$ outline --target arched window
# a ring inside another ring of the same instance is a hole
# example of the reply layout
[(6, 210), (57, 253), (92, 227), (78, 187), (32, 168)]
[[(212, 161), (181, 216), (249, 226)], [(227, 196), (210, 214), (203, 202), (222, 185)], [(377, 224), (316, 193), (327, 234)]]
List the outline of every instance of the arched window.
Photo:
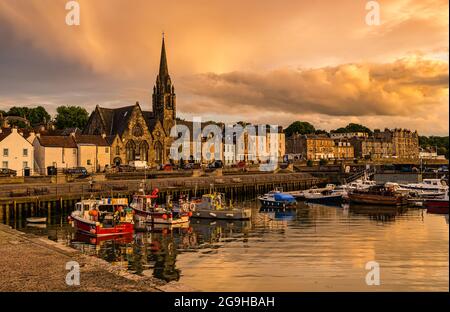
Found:
[(154, 147), (155, 149), (155, 159), (156, 163), (157, 163), (161, 164), (163, 161), (163, 148), (162, 144), (158, 141), (159, 142), (156, 142)]
[(140, 145), (140, 160), (144, 161), (148, 161), (148, 154), (149, 146), (147, 142), (145, 141), (143, 141)]
[(133, 140), (131, 140), (127, 142), (126, 146), (126, 150), (127, 162), (134, 161), (135, 159), (135, 155), (136, 145)]
[(138, 124), (136, 125), (135, 125), (132, 131), (133, 136), (137, 137), (141, 137), (143, 135), (143, 131), (142, 127)]

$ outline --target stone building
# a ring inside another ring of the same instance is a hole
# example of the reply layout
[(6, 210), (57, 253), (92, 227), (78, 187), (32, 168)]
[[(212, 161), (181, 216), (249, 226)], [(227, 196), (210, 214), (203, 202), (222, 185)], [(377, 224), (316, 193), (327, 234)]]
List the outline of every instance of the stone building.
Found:
[(393, 144), (391, 141), (384, 139), (372, 137), (367, 138), (351, 138), (351, 144), (354, 148), (354, 153), (356, 158), (362, 158), (375, 159), (388, 158), (393, 156), (394, 151)]
[(85, 134), (97, 135), (105, 134), (111, 147), (111, 163), (116, 165), (121, 164), (128, 164), (132, 161), (145, 161), (151, 167), (169, 162), (170, 148), (173, 140), (170, 136), (170, 130), (175, 125), (176, 115), (176, 100), (175, 89), (169, 74), (164, 39), (163, 37), (159, 72), (153, 89), (152, 104), (153, 111), (148, 111), (142, 110), (138, 102), (132, 106), (128, 106), (115, 109), (101, 107), (97, 106), (91, 115), (83, 132)]
[(334, 154), (335, 158), (340, 159), (352, 159), (355, 157), (354, 148), (351, 144), (350, 140), (342, 139), (336, 139), (338, 140), (334, 140)]
[(419, 136), (417, 131), (413, 131), (405, 129), (399, 129), (397, 128), (392, 130), (386, 129), (382, 132), (377, 129), (373, 133), (374, 138), (387, 141), (392, 142), (393, 148), (392, 156), (394, 156), (397, 158), (402, 158), (419, 159)]
[(303, 159), (311, 160), (324, 159), (328, 159), (335, 158), (335, 144), (334, 139), (324, 135), (308, 135), (294, 134), (286, 139), (286, 154), (300, 154)]

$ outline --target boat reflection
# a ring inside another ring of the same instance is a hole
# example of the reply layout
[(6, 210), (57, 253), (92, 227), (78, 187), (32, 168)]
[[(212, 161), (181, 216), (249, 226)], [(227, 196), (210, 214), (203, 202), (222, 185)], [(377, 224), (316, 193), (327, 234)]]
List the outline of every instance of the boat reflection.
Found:
[(295, 220), (297, 215), (297, 210), (295, 209), (273, 209), (269, 208), (261, 207), (259, 213), (264, 214), (270, 218), (270, 219), (278, 221), (288, 221)]
[(350, 205), (349, 210), (350, 214), (359, 215), (365, 215), (369, 217), (369, 219), (377, 221), (383, 221), (388, 222), (395, 221), (396, 217), (405, 213), (408, 208), (404, 207), (389, 206), (371, 205)]

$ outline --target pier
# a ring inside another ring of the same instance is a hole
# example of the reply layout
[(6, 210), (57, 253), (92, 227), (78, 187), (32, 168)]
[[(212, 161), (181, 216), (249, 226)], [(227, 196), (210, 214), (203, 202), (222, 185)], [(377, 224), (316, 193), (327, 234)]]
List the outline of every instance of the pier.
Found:
[(225, 193), (228, 199), (233, 201), (246, 198), (253, 198), (272, 190), (277, 187), (282, 187), (285, 191), (302, 190), (322, 183), (326, 183), (327, 179), (314, 177), (307, 173), (289, 173), (267, 174), (261, 173), (259, 174), (249, 174), (218, 176), (184, 177), (159, 178), (153, 179), (111, 180), (88, 182), (75, 182), (59, 184), (20, 184), (2, 185), (0, 192), (0, 220), (5, 220), (8, 224), (10, 216), (20, 220), (25, 216), (47, 213), (49, 218), (54, 210), (60, 211), (64, 208), (72, 208), (78, 200), (94, 197), (125, 197), (130, 198), (143, 187), (149, 193), (155, 188), (159, 188), (160, 200), (165, 201), (168, 195), (175, 198), (181, 195), (188, 195), (194, 197), (213, 191)]

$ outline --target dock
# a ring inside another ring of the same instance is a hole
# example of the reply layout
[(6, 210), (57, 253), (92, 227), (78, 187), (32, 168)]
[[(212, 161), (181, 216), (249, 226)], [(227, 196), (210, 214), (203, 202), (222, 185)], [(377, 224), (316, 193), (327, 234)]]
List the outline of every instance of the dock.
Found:
[(251, 174), (216, 176), (158, 178), (154, 179), (111, 180), (97, 181), (91, 184), (87, 181), (58, 184), (20, 184), (2, 185), (0, 192), (0, 220), (4, 220), (8, 224), (10, 218), (18, 219), (30, 215), (35, 216), (38, 210), (42, 216), (44, 211), (50, 219), (52, 211), (61, 211), (65, 208), (71, 208), (79, 200), (93, 197), (97, 198), (104, 197), (126, 197), (130, 199), (143, 186), (147, 193), (158, 187), (161, 201), (165, 201), (168, 195), (176, 198), (180, 195), (188, 195), (192, 197), (200, 196), (211, 191), (217, 191), (225, 194), (229, 200), (248, 199), (253, 199), (278, 187), (282, 187), (284, 191), (303, 190), (325, 182), (325, 179), (314, 177), (307, 173), (279, 173), (277, 174)]

